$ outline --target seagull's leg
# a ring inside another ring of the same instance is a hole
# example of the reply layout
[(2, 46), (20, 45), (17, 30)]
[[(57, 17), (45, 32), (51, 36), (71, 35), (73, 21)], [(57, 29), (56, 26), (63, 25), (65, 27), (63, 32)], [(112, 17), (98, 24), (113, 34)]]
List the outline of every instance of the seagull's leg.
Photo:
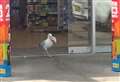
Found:
[(48, 55), (49, 54), (47, 48), (45, 48), (46, 54)]
[(47, 47), (45, 50), (48, 57), (51, 57), (49, 53)]

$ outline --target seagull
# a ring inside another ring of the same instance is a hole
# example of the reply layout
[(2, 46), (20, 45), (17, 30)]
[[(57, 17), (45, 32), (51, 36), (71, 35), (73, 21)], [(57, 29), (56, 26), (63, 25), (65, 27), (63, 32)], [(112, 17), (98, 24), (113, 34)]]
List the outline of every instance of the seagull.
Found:
[(42, 47), (45, 51), (48, 56), (49, 56), (48, 49), (49, 48), (51, 48), (55, 43), (56, 45), (57, 39), (56, 41), (56, 37), (54, 37), (50, 32), (47, 37), (47, 39), (46, 39), (40, 43), (40, 47), (41, 45)]

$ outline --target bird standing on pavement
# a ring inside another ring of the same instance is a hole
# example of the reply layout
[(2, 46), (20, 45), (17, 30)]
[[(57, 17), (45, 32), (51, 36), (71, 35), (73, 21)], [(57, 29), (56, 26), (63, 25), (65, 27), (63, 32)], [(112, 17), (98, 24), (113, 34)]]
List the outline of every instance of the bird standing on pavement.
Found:
[(50, 33), (49, 33), (46, 40), (42, 41), (40, 45), (41, 45), (44, 50), (45, 50), (47, 55), (49, 56), (48, 49), (49, 48), (51, 48), (55, 43), (56, 45), (57, 40), (56, 42), (56, 37), (55, 37)]

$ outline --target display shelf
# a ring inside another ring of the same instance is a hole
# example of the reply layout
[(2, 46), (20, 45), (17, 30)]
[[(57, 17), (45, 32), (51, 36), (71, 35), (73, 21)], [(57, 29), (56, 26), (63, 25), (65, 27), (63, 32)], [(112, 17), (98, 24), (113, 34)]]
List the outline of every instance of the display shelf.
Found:
[(64, 15), (63, 17), (64, 10), (63, 12), (64, 6), (64, 0), (59, 1), (61, 0), (28, 0), (27, 5), (27, 24), (28, 28), (37, 29), (35, 28), (42, 30), (40, 29), (45, 30), (59, 30), (59, 27), (63, 26), (63, 22), (65, 21), (63, 19)]
[(32, 26), (31, 29), (37, 29), (35, 28), (40, 29), (45, 29), (43, 30), (50, 29), (54, 29), (52, 28), (56, 29), (53, 27), (57, 27), (57, 22), (56, 22), (58, 18), (57, 19), (58, 15), (57, 17), (58, 12), (57, 14), (57, 7), (58, 9), (57, 4), (57, 0), (28, 0), (27, 5), (27, 13), (28, 11), (27, 16), (27, 22), (28, 26)]

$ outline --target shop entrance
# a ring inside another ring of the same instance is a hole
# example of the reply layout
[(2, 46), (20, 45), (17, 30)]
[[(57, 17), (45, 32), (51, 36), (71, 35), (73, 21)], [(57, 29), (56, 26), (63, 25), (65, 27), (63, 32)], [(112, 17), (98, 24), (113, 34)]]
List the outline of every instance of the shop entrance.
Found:
[[(96, 47), (96, 34), (97, 30), (99, 31), (100, 35), (97, 35), (99, 38), (103, 37), (102, 34), (107, 34), (104, 32), (108, 32), (108, 30), (103, 32), (100, 32), (103, 23), (99, 22), (102, 20), (96, 22), (96, 18), (101, 16), (97, 15), (96, 16), (96, 11), (95, 7), (96, 3), (95, 4), (93, 0), (90, 1), (86, 0), (24, 0), (26, 1), (20, 0), (11, 0), (11, 24), (12, 32), (13, 52), (15, 56), (25, 56), (29, 57), (34, 56), (46, 56), (46, 53), (49, 53), (51, 55), (57, 56), (62, 55), (68, 55), (72, 53), (77, 53), (75, 54), (84, 53), (95, 53), (97, 49), (98, 51), (103, 48), (100, 48), (100, 49)], [(49, 33), (50, 33), (55, 37), (56, 37), (57, 42), (53, 46), (48, 49), (48, 52), (45, 51), (40, 45), (43, 41), (47, 39)], [(97, 22), (100, 27), (96, 28)], [(111, 39), (109, 36), (109, 40)], [(111, 33), (110, 30), (109, 33)]]

